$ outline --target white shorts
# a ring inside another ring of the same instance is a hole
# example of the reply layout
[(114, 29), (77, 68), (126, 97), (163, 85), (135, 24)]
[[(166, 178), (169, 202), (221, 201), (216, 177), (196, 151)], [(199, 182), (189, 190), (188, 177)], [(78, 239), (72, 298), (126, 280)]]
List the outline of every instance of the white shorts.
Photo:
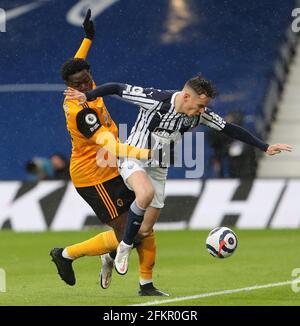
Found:
[(119, 168), (120, 175), (123, 177), (124, 182), (129, 189), (132, 190), (127, 182), (128, 177), (137, 171), (144, 171), (149, 177), (152, 183), (155, 190), (155, 194), (150, 206), (156, 208), (164, 208), (165, 192), (165, 185), (167, 177), (168, 172), (167, 168), (154, 167), (150, 167), (144, 166), (143, 162), (133, 159), (123, 160)]

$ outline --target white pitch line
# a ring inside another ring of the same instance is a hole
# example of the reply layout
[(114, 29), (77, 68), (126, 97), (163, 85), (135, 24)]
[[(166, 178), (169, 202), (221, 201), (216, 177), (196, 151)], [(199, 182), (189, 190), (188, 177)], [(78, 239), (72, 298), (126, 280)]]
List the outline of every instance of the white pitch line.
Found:
[(183, 301), (203, 298), (217, 296), (225, 295), (230, 294), (244, 292), (252, 291), (260, 289), (270, 288), (288, 285), (293, 284), (298, 284), (299, 280), (300, 279), (294, 279), (296, 280), (282, 282), (266, 284), (264, 285), (257, 285), (249, 287), (221, 291), (206, 293), (190, 296), (176, 297), (171, 299), (159, 300), (145, 302), (145, 303), (129, 305), (132, 306), (146, 306), (162, 304), (166, 303)]

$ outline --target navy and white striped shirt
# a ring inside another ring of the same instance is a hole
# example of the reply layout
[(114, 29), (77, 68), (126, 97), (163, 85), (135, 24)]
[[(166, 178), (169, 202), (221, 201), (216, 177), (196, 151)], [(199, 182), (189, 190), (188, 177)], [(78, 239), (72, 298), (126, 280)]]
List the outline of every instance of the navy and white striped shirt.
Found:
[(151, 148), (151, 139), (155, 138), (156, 142), (155, 148), (160, 143), (164, 143), (172, 141), (178, 141), (183, 133), (201, 124), (203, 124), (220, 131), (224, 128), (226, 123), (220, 116), (206, 108), (204, 113), (199, 116), (190, 117), (183, 113), (179, 113), (175, 111), (174, 102), (176, 95), (180, 92), (176, 91), (160, 90), (152, 88), (145, 88), (129, 85), (125, 85), (120, 96), (125, 100), (134, 103), (140, 107), (140, 112), (128, 138), (127, 143), (133, 146), (144, 148)]
[(90, 101), (100, 96), (113, 95), (117, 95), (130, 102), (140, 106), (140, 111), (138, 117), (126, 142), (131, 145), (142, 148), (150, 148), (154, 149), (159, 148), (163, 145), (178, 141), (183, 133), (201, 124), (222, 132), (235, 139), (239, 140), (267, 152), (269, 145), (258, 138), (245, 129), (232, 123), (227, 123), (217, 114), (206, 108), (202, 115), (190, 117), (183, 113), (176, 112), (174, 101), (178, 91), (161, 90), (152, 88), (146, 88), (118, 83), (108, 83), (97, 87), (93, 90), (86, 93), (87, 100)]

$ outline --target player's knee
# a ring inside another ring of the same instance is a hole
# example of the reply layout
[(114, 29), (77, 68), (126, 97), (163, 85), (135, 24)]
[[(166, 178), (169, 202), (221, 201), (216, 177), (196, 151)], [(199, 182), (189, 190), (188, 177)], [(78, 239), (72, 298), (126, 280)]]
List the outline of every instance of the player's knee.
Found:
[(138, 233), (138, 234), (140, 238), (141, 239), (146, 238), (144, 237), (150, 236), (153, 231), (153, 227), (151, 226), (146, 226), (142, 224), (142, 225)]
[(143, 239), (149, 236), (152, 232), (152, 230), (143, 230), (139, 232), (139, 235), (141, 239)]
[(141, 189), (137, 194), (136, 192), (136, 201), (140, 208), (147, 208), (150, 204), (152, 201), (154, 197), (154, 189), (152, 186)]

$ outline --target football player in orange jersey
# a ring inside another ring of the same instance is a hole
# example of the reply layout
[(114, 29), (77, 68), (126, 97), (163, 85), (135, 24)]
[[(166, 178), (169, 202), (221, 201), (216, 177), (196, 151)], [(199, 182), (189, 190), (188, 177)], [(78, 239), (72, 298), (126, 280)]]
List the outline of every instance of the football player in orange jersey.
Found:
[[(118, 129), (106, 108), (102, 98), (98, 98), (81, 106), (78, 101), (65, 98), (63, 105), (68, 129), (72, 142), (72, 154), (70, 164), (70, 173), (72, 181), (78, 193), (91, 207), (102, 222), (112, 227), (114, 231), (103, 232), (88, 240), (65, 248), (55, 248), (51, 250), (50, 254), (61, 278), (69, 285), (74, 285), (76, 281), (72, 266), (72, 262), (79, 257), (101, 255), (101, 259), (105, 261), (100, 276), (101, 286), (106, 289), (110, 284), (114, 261), (107, 253), (114, 251), (126, 232), (127, 214), (133, 213), (139, 218), (144, 216), (143, 204), (147, 207), (148, 203), (138, 203), (135, 198), (134, 193), (127, 188), (119, 174), (117, 164), (109, 164), (104, 167), (98, 167), (95, 157), (113, 153), (111, 163), (116, 162), (115, 157), (132, 157), (146, 160), (150, 158), (152, 153), (147, 149), (139, 149), (126, 144), (118, 143)], [(90, 64), (85, 60), (95, 34), (90, 10), (88, 11), (83, 24), (85, 32), (85, 37), (74, 58), (68, 60), (62, 67), (62, 77), (67, 85), (82, 92), (86, 92), (96, 87), (94, 80), (90, 72)], [(152, 279), (153, 264), (156, 248), (154, 232), (142, 239), (137, 247), (140, 263), (140, 295), (168, 295), (153, 286)], [(136, 228), (136, 233), (140, 226), (141, 218)]]

